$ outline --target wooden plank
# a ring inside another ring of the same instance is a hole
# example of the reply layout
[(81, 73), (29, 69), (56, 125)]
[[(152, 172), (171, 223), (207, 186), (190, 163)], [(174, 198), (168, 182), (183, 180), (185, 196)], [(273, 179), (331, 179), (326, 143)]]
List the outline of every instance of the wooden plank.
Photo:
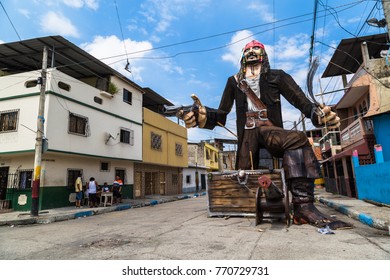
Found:
[(234, 213), (238, 215), (252, 215), (256, 213), (256, 193), (259, 186), (258, 178), (264, 175), (270, 178), (276, 186), (282, 190), (283, 186), (282, 177), (280, 172), (271, 173), (267, 170), (253, 170), (255, 171), (247, 171), (254, 174), (248, 174), (245, 184), (240, 184), (240, 183), (236, 176), (232, 176), (233, 173), (227, 173), (213, 172), (209, 178), (208, 190), (209, 210), (209, 215), (217, 215), (219, 216), (224, 213), (227, 215)]

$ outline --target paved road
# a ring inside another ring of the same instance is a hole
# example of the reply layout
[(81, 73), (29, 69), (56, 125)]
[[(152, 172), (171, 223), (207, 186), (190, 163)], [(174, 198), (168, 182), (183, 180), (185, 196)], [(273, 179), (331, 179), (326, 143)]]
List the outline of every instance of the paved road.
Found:
[(355, 225), (354, 229), (337, 231), (333, 234), (325, 235), (318, 233), (315, 227), (307, 225), (298, 226), (294, 225), (287, 229), (281, 222), (265, 223), (254, 227), (254, 220), (249, 218), (207, 218), (207, 196), (203, 196), (149, 207), (137, 208), (45, 225), (36, 224), (27, 226), (0, 227), (0, 259), (4, 260), (31, 259), (50, 260), (78, 259), (91, 260), (180, 260), (286, 260), (390, 260), (390, 237), (386, 231), (376, 230), (343, 215), (325, 206), (318, 205), (321, 211), (336, 215), (341, 219)]

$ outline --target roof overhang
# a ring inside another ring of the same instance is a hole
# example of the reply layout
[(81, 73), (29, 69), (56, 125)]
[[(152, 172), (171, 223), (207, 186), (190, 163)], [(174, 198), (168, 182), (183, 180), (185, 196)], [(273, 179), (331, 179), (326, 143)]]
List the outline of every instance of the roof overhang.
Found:
[(338, 109), (343, 109), (350, 108), (352, 104), (355, 104), (358, 100), (362, 98), (364, 94), (366, 94), (369, 90), (369, 86), (360, 86), (358, 87), (353, 87), (348, 90), (343, 96), (337, 104), (336, 107)]
[(142, 87), (133, 82), (125, 76), (101, 61), (67, 40), (61, 36), (49, 36), (8, 43), (0, 44), (0, 70), (10, 74), (15, 74), (42, 69), (42, 59), (44, 46), (48, 46), (48, 67), (55, 68), (68, 75), (77, 79), (87, 78), (92, 76), (107, 79), (108, 76), (114, 75), (124, 80), (142, 92)]
[(368, 49), (370, 59), (371, 58), (380, 58), (380, 52), (383, 50), (388, 50), (387, 42), (389, 41), (388, 33), (384, 33), (382, 34), (378, 34), (360, 37), (345, 39), (341, 40), (334, 53), (322, 76), (322, 78), (330, 77), (335, 76), (339, 76), (345, 74), (351, 74), (355, 73), (359, 68), (363, 62), (362, 54), (361, 49), (361, 44), (366, 41)]

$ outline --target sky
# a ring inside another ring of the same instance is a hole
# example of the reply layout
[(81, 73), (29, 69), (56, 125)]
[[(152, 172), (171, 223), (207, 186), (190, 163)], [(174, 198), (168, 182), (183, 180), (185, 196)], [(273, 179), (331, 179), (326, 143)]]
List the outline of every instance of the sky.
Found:
[[(336, 104), (341, 97), (341, 93), (325, 94), (343, 87), (339, 77), (322, 79), (321, 76), (341, 39), (387, 32), (387, 29), (368, 26), (365, 21), (370, 18), (384, 19), (381, 1), (369, 0), (318, 0), (317, 10), (315, 18), (315, 1), (301, 0), (143, 0), (0, 0), (0, 44), (53, 35), (60, 35), (123, 74), (141, 86), (150, 88), (176, 105), (188, 105), (192, 103), (191, 94), (195, 93), (205, 106), (217, 108), (228, 77), (237, 73), (243, 46), (253, 38), (264, 43), (272, 68), (282, 69), (292, 76), (306, 94), (306, 78), (311, 58), (318, 57), (320, 64), (314, 79), (313, 94), (325, 93), (322, 100), (327, 104)], [(233, 135), (225, 129), (219, 127), (213, 130), (194, 128), (188, 130), (188, 141), (193, 142), (218, 138), (236, 139)], [(289, 130), (295, 122), (299, 122), (300, 113), (282, 98), (284, 126)], [(235, 132), (235, 114), (234, 110), (228, 115), (227, 128)], [(306, 129), (314, 128), (309, 120), (305, 120)], [(124, 70), (128, 61), (130, 71)], [(301, 123), (297, 129), (303, 129)]]

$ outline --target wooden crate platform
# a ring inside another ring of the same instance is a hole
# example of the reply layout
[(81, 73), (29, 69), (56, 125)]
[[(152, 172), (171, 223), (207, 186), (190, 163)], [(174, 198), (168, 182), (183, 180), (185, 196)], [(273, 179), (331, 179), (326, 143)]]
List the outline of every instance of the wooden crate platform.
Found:
[(229, 172), (213, 172), (208, 174), (208, 187), (207, 191), (208, 195), (208, 217), (239, 216), (243, 216), (256, 217), (256, 193), (260, 185), (259, 186), (258, 177), (265, 175), (270, 178), (275, 185), (282, 190), (283, 189), (284, 179), (283, 170), (279, 169), (273, 170), (244, 170), (247, 175), (245, 183), (242, 179), (240, 185), (237, 171)]

